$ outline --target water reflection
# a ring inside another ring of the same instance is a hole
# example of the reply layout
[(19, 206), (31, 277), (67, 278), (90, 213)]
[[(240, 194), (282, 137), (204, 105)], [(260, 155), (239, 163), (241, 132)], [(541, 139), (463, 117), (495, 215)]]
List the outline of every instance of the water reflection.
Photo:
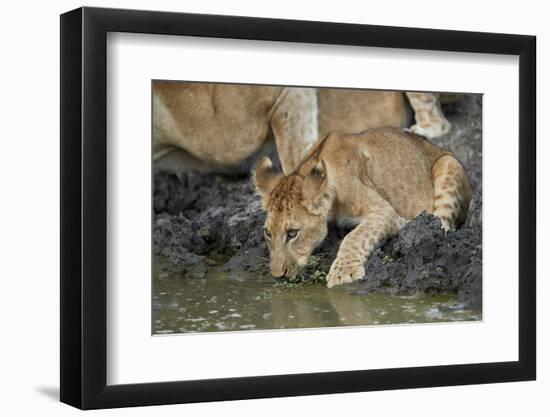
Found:
[(475, 320), (481, 320), (481, 312), (461, 309), (453, 297), (443, 296), (402, 297), (387, 295), (353, 295), (346, 289), (326, 289), (321, 283), (297, 288), (274, 288), (272, 281), (250, 277), (240, 280), (229, 279), (223, 272), (211, 272), (205, 279), (181, 278), (154, 278), (153, 289), (153, 334), (200, 332), (304, 328), (387, 324)]

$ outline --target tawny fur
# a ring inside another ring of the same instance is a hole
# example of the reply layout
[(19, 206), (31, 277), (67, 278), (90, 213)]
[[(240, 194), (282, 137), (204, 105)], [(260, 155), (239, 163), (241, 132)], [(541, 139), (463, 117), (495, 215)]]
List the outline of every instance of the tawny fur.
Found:
[(440, 100), (441, 95), (437, 93), (429, 93), (407, 92), (406, 94), (414, 111), (416, 123), (406, 130), (430, 139), (441, 136), (447, 133), (451, 130), (451, 125), (445, 117), (441, 109), (440, 101), (450, 102), (459, 98), (459, 95), (443, 95)]
[(445, 230), (454, 229), (465, 219), (471, 197), (471, 187), (465, 171), (452, 154), (432, 144), (423, 138), (394, 128), (377, 128), (355, 135), (336, 133), (329, 134), (312, 149), (294, 172), (287, 176), (276, 172), (269, 158), (265, 157), (257, 165), (255, 182), (267, 214), (265, 229), (271, 260), (271, 271), (274, 276), (282, 276), (295, 265), (304, 265), (312, 251), (325, 239), (328, 222), (333, 220), (341, 224), (356, 224), (355, 228), (344, 238), (327, 277), (327, 286), (331, 287), (362, 278), (364, 274), (364, 264), (377, 242), (396, 233), (409, 221), (424, 211), (440, 217)]
[[(409, 125), (411, 110), (404, 94), (396, 92), (321, 88), (320, 89), (162, 81), (156, 81), (153, 85), (153, 135), (155, 168), (173, 171), (196, 171), (202, 173), (221, 173), (248, 172), (253, 161), (275, 145), (285, 173), (291, 173), (317, 140), (330, 131), (357, 133), (373, 127), (390, 126), (403, 128)], [(420, 114), (431, 114), (435, 112), (442, 118), (437, 100), (411, 101), (412, 108), (417, 111), (417, 121)], [(445, 132), (439, 126), (437, 116), (419, 124), (424, 127), (430, 120), (435, 127), (412, 130), (431, 136)], [(421, 94), (429, 97), (433, 94)]]

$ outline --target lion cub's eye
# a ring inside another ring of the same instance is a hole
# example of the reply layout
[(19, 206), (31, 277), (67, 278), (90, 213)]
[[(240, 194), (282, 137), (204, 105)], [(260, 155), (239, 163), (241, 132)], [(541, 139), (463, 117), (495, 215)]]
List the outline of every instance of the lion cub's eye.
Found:
[(287, 231), (287, 241), (289, 241), (297, 237), (299, 230), (297, 229), (291, 229)]
[(269, 231), (268, 232), (267, 228), (264, 227), (264, 234), (267, 239), (271, 240), (271, 235)]

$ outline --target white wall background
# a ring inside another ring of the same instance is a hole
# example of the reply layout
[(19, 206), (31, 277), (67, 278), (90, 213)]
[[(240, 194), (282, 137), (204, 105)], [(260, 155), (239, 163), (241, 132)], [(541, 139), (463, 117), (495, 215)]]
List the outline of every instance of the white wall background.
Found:
[[(46, 2), (7, 2), (2, 9), (0, 119), (2, 123), (1, 138), (0, 270), (2, 297), (0, 304), (1, 336), (0, 351), (0, 409), (3, 415), (75, 415), (77, 411), (58, 402), (59, 227), (59, 14), (82, 5), (77, 1), (61, 0), (53, 4)], [(550, 221), (540, 213), (550, 210), (550, 194), (542, 189), (550, 178), (550, 166), (542, 167), (542, 161), (549, 155), (550, 146), (541, 139), (550, 132), (541, 119), (548, 107), (549, 84), (541, 75), (548, 72), (550, 55), (550, 31), (543, 2), (530, 0), (489, 4), (468, 0), (445, 4), (440, 1), (418, 1), (396, 0), (369, 6), (368, 2), (339, 1), (328, 4), (291, 0), (280, 0), (270, 3), (247, 0), (203, 0), (192, 2), (158, 0), (88, 1), (89, 6), (116, 7), (302, 19), (419, 27), (533, 34), (538, 36), (538, 158), (539, 260), (550, 250)], [(544, 302), (550, 294), (550, 284), (544, 279), (550, 274), (550, 266), (539, 261), (538, 275), (538, 337), (539, 361), (537, 382), (305, 397), (101, 411), (93, 414), (106, 415), (154, 415), (235, 416), (313, 413), (319, 416), (345, 413), (350, 415), (381, 414), (415, 416), (516, 415), (543, 416), (550, 411), (547, 393), (550, 389), (549, 331), (550, 303)]]

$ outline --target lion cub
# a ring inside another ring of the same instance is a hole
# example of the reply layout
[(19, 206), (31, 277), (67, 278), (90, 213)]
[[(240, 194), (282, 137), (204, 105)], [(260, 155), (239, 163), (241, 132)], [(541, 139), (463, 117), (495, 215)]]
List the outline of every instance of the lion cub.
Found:
[(296, 265), (304, 265), (312, 252), (323, 240), (327, 233), (327, 222), (335, 220), (339, 225), (355, 225), (354, 229), (344, 238), (327, 277), (327, 287), (331, 287), (360, 279), (364, 276), (364, 264), (377, 242), (398, 232), (408, 221), (424, 211), (438, 216), (445, 230), (453, 229), (465, 220), (471, 197), (471, 188), (467, 175), (459, 162), (451, 154), (420, 137), (395, 128), (375, 128), (360, 134), (331, 133), (315, 145), (293, 173), (287, 176), (276, 172), (270, 159), (266, 156), (258, 162), (255, 175), (256, 187), (267, 215), (264, 232), (271, 259), (271, 272), (274, 277), (282, 277)]

